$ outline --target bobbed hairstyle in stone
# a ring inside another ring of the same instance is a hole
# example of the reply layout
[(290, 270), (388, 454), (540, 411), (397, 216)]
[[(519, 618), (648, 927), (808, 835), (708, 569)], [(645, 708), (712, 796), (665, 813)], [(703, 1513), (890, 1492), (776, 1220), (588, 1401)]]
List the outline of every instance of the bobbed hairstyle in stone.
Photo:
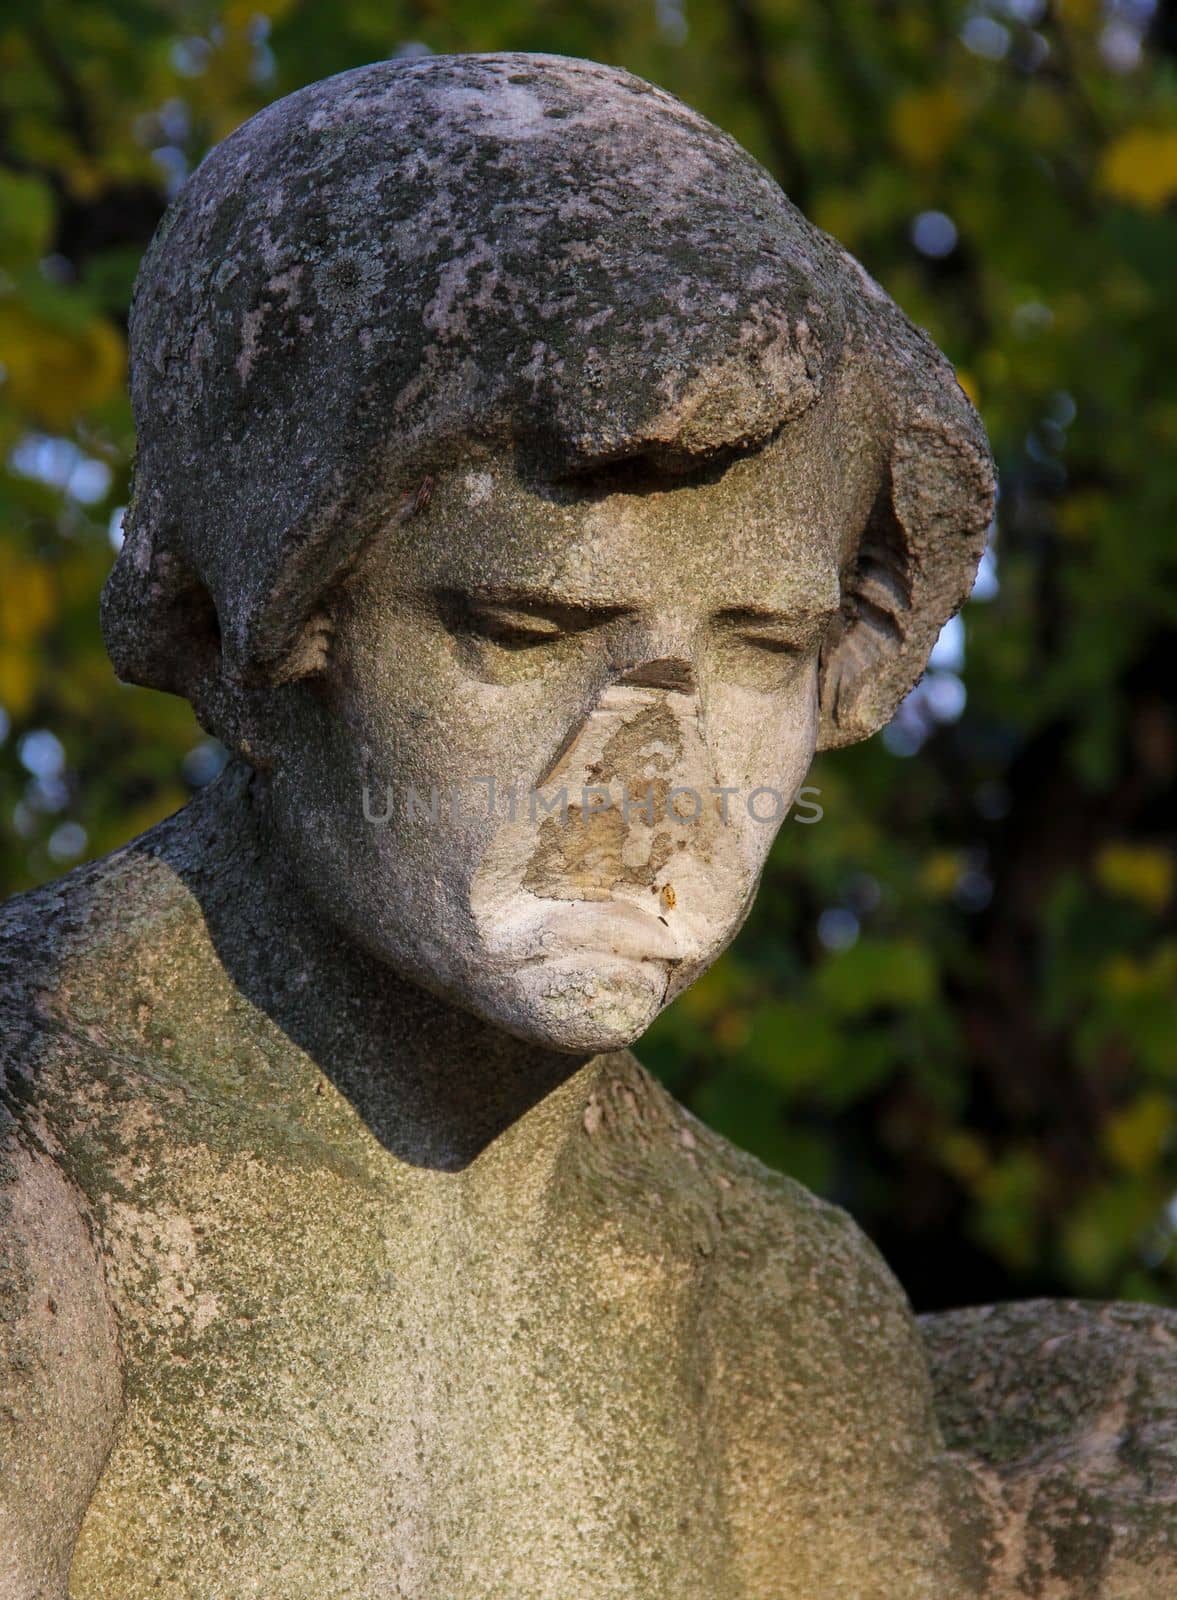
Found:
[(384, 62), (336, 76), (270, 105), (209, 154), (164, 219), (138, 276), (131, 317), (132, 396), (139, 443), (125, 541), (103, 596), (103, 633), (120, 678), (200, 698), (194, 678), (212, 640), (225, 684), (276, 684), (301, 672), (298, 643), (323, 596), (424, 475), (478, 441), (514, 451), (523, 468), (551, 481), (636, 462), (647, 472), (686, 475), (763, 446), (832, 389), (851, 395), (882, 449), (879, 486), (843, 573), (844, 612), (823, 653), (821, 746), (845, 745), (881, 727), (916, 680), (941, 626), (968, 595), (992, 511), (993, 469), (982, 426), (942, 355), (847, 253), (798, 213), (769, 174), (728, 137), (680, 102), (626, 72), (568, 58), (508, 53)]

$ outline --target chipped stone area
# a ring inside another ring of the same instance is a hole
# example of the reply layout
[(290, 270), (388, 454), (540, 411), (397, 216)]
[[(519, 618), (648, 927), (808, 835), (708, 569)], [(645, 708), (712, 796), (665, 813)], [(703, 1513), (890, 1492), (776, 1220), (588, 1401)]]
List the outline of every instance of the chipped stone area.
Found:
[(636, 1036), (669, 996), (690, 982), (731, 938), (760, 874), (766, 838), (754, 838), (746, 819), (725, 816), (714, 759), (700, 733), (698, 697), (658, 685), (662, 665), (656, 662), (607, 689), (533, 791), (551, 811), (530, 802), (493, 834), (472, 882), (470, 905), (489, 962), (542, 963), (534, 978), (524, 973), (524, 987), (576, 1040), (590, 1043)]

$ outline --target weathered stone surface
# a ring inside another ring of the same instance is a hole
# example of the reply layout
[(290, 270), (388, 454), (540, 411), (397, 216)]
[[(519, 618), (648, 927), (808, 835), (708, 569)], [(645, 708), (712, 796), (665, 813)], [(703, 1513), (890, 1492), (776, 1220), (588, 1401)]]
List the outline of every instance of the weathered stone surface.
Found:
[(1094, 1600), (1150, 1600), (1177, 1590), (1177, 1317), (1169, 1310), (1145, 1305), (1029, 1301), (965, 1310), (921, 1319), (936, 1390), (937, 1409), (948, 1445), (977, 1459), (1002, 1534), (994, 1578), (997, 1592), (1018, 1596), (1059, 1595)]
[[(1075, 1440), (1106, 1439), (1112, 1367), (1146, 1362), (1174, 1322), (1162, 1312), (1083, 1321), (1094, 1362), (1048, 1356), (1062, 1307), (986, 1313), (1001, 1337), (982, 1353), (968, 1318), (930, 1323), (946, 1444), (920, 1335), (897, 1283), (851, 1220), (727, 1145), (669, 1099), (625, 1048), (740, 927), (777, 823), (817, 748), (863, 735), (887, 717), (968, 586), (989, 515), (993, 478), (981, 427), (935, 349), (727, 138), (649, 85), (592, 64), (516, 55), (379, 65), (312, 88), (264, 112), (212, 155), (182, 196), (143, 268), (131, 333), (140, 454), (128, 537), (104, 599), (106, 638), (122, 675), (186, 693), (235, 757), (215, 787), (132, 845), (0, 911), (0, 1599), (337, 1600), (826, 1600), (1109, 1600), (1164, 1593), (1171, 1553), (1149, 1523), (1170, 1493), (1164, 1392), (1139, 1396), (1126, 1475), (1074, 1467)], [(1033, 1433), (1003, 1454), (1009, 1366), (1041, 1372)], [(1080, 1494), (1093, 1526), (1076, 1541), (1060, 1525)], [(565, 789), (569, 820), (527, 800)], [(694, 821), (675, 805), (676, 786), (700, 797)]]
[[(9, 906), (5, 1044), (15, 1096), (55, 1133), (59, 1166), (92, 1208), (126, 1359), (126, 1405), (118, 1440), (83, 1525), (70, 1588), (75, 1600), (172, 1594), (495, 1596), (808, 1596), (821, 1592), (937, 1597), (977, 1592), (971, 1481), (939, 1448), (916, 1330), (897, 1284), (850, 1220), (728, 1146), (680, 1109), (626, 1053), (586, 1061), (521, 1117), (514, 1114), (542, 1085), (541, 1059), (339, 950), (268, 882), (241, 770), (130, 849)], [(426, 1102), (419, 1076), (436, 1076), (437, 1107)], [(503, 1078), (532, 1069), (505, 1093)]]
[(192, 693), (194, 596), (212, 593), (226, 662), (235, 675), (298, 671), (295, 633), (326, 584), (437, 466), (466, 458), (473, 437), (509, 450), (543, 479), (583, 474), (602, 463), (639, 460), (665, 476), (759, 446), (834, 389), (857, 448), (877, 458), (876, 501), (848, 531), (845, 638), (831, 637), (822, 741), (845, 744), (881, 725), (918, 676), (938, 625), (968, 594), (989, 516), (992, 476), (982, 429), (944, 359), (852, 258), (799, 214), (768, 174), (729, 138), (675, 99), (623, 71), (561, 58), (503, 54), (378, 64), (305, 89), (266, 109), (210, 154), (174, 206), (144, 264), (133, 310), (133, 392), (141, 449), (125, 549), (106, 598), (106, 632), (122, 675)]
[[(60, 1165), (52, 1135), (35, 1112), (27, 1121), (10, 1116), (2, 1097), (6, 1075), (0, 1047), (0, 1594), (7, 1600), (52, 1600), (62, 1594), (79, 1524), (95, 1488), (112, 1441), (121, 1405), (121, 1364), (116, 1323), (86, 1205)], [(6, 1019), (0, 1018), (0, 1033), (7, 1033)]]

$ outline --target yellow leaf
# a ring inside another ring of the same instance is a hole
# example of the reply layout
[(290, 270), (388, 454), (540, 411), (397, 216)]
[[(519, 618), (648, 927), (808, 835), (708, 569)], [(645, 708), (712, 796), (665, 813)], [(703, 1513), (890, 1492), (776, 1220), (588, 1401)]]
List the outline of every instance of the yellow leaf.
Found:
[(1063, 20), (1076, 29), (1090, 29), (1102, 21), (1103, 0), (1056, 0), (1058, 10)]
[(980, 391), (976, 377), (966, 369), (957, 369), (955, 374), (958, 384), (975, 407), (980, 407)]
[(845, 190), (827, 190), (816, 200), (812, 209), (812, 217), (816, 225), (845, 245), (851, 245), (861, 232), (862, 212), (861, 203), (856, 196)]
[(1175, 876), (1173, 857), (1164, 849), (1118, 843), (1105, 846), (1096, 858), (1095, 869), (1098, 880), (1109, 893), (1135, 901), (1156, 912), (1163, 910), (1172, 896)]
[(29, 710), (33, 700), (35, 689), (35, 672), (31, 653), (3, 642), (0, 646), (0, 703), (9, 712), (19, 717)]
[(1143, 997), (1177, 995), (1177, 942), (1167, 941), (1160, 944), (1146, 961), (1139, 961), (1126, 954), (1119, 954), (1110, 958), (1101, 968), (1099, 981), (1104, 992), (1115, 1000), (1135, 1000)]
[(1128, 132), (1112, 142), (1104, 152), (1099, 175), (1102, 188), (1115, 198), (1135, 204), (1145, 209), (1160, 210), (1177, 195), (1177, 129), (1157, 130), (1140, 128)]
[(56, 327), (30, 314), (12, 300), (0, 305), (0, 354), (7, 370), (7, 388), (12, 401), (40, 425), (55, 431), (67, 431), (79, 415), (111, 398), (124, 384), (125, 348), (121, 334), (105, 317), (96, 317), (79, 331)]
[(947, 1168), (968, 1183), (976, 1183), (982, 1178), (989, 1165), (988, 1152), (982, 1140), (971, 1132), (961, 1129), (955, 1129), (945, 1133), (940, 1146), (940, 1157)]
[(7, 646), (14, 649), (35, 639), (55, 613), (54, 587), (46, 570), (37, 563), (25, 559), (14, 551), (0, 547), (0, 634)]
[(1159, 443), (1166, 446), (1177, 446), (1177, 403), (1169, 403), (1162, 400), (1149, 411), (1147, 421), (1154, 432)]
[(891, 108), (890, 119), (892, 139), (900, 152), (914, 164), (932, 167), (937, 165), (953, 142), (965, 119), (966, 111), (957, 92), (945, 85), (927, 89), (910, 91), (897, 97)]
[(1168, 1098), (1156, 1092), (1149, 1092), (1112, 1116), (1103, 1129), (1103, 1140), (1109, 1156), (1123, 1169), (1138, 1176), (1145, 1175), (1157, 1166), (1177, 1122), (1177, 1115)]
[(1079, 490), (1062, 501), (1056, 510), (1056, 522), (1060, 532), (1067, 538), (1079, 542), (1086, 540), (1097, 530), (1106, 517), (1112, 504), (1110, 497), (1101, 490)]
[(1131, 998), (1148, 989), (1147, 974), (1138, 962), (1128, 955), (1118, 955), (1108, 960), (1103, 966), (1100, 973), (1100, 985), (1106, 993), (1117, 999)]
[(1004, 386), (1009, 379), (1010, 369), (1009, 357), (1000, 349), (992, 348), (980, 351), (980, 361), (984, 383), (996, 389)]
[(920, 873), (920, 885), (925, 892), (934, 897), (941, 898), (951, 895), (957, 885), (964, 867), (963, 858), (959, 852), (941, 851), (932, 854), (924, 861)]
[(33, 264), (48, 251), (53, 229), (54, 215), (53, 195), (47, 184), (35, 177), (8, 171), (0, 171), (0, 253), (7, 266)]
[(279, 21), (290, 9), (295, 0), (228, 0), (222, 11), (222, 22), (227, 31), (245, 32), (260, 15), (271, 22)]

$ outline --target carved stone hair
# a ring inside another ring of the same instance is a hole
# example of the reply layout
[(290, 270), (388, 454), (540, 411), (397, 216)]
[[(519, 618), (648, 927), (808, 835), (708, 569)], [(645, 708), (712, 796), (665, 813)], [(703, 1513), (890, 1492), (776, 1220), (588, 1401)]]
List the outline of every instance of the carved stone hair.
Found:
[(271, 105), (209, 154), (165, 219), (140, 271), (131, 317), (132, 393), (139, 443), (125, 542), (103, 597), (104, 636), (120, 677), (191, 696), (210, 647), (228, 683), (276, 683), (300, 671), (296, 642), (323, 594), (422, 476), (478, 441), (514, 450), (523, 470), (560, 479), (635, 459), (651, 470), (686, 474), (764, 444), (832, 389), (849, 397), (889, 464), (843, 575), (844, 611), (823, 655), (823, 746), (844, 745), (880, 727), (919, 676), (940, 627), (968, 595), (992, 511), (993, 469), (981, 424), (941, 354), (848, 254), (804, 219), (766, 172), (729, 138), (680, 102), (623, 71), (558, 57), (501, 54), (387, 62), (343, 74)]

